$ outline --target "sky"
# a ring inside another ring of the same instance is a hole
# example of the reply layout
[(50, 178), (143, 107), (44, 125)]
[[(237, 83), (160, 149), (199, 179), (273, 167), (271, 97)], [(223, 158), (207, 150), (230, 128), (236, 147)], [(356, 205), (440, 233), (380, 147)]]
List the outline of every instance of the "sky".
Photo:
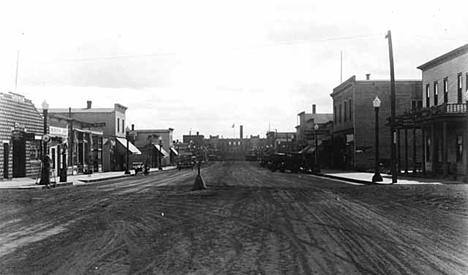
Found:
[(354, 75), (359, 79), (365, 79), (365, 74), (370, 73), (372, 79), (389, 79), (389, 64), (388, 41), (385, 36), (389, 29), (392, 34), (396, 79), (421, 79), (421, 72), (416, 67), (449, 51), (468, 43), (468, 2), (456, 0), (436, 1), (381, 1), (249, 0), (223, 1), (219, 0), (173, 1), (19, 1), (0, 2), (0, 92), (17, 92), (29, 99), (39, 108), (45, 99), (52, 108), (86, 108), (86, 100), (91, 100), (94, 107), (108, 108), (117, 103), (127, 106), (127, 122), (134, 124), (136, 129), (174, 129), (174, 139), (181, 139), (182, 135), (197, 132), (206, 136), (213, 135), (228, 138), (239, 135), (239, 124), (244, 126), (244, 136), (256, 135), (265, 136), (266, 130), (294, 131), (297, 124), (297, 114), (303, 111), (311, 114), (312, 104), (316, 104), (318, 113), (332, 113), (332, 101), (330, 94), (334, 87)]

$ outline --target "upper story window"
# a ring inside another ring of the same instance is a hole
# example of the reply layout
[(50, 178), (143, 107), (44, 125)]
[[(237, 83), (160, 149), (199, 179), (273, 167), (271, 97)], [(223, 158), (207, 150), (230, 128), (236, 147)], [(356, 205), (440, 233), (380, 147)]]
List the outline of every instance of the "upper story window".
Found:
[(333, 110), (334, 115), (334, 119), (335, 123), (339, 122), (337, 120), (337, 109), (335, 104), (334, 108), (334, 112)]
[(120, 132), (120, 118), (117, 118), (117, 132)]
[(125, 131), (125, 121), (126, 120), (122, 119), (122, 133), (126, 132)]
[(339, 104), (339, 121), (341, 124), (342, 116), (342, 106), (343, 105)]
[(349, 99), (349, 120), (352, 121), (352, 99)]
[(426, 107), (429, 107), (430, 105), (430, 84), (427, 84), (426, 87)]
[(434, 105), (437, 106), (438, 104), (438, 82), (436, 82), (438, 81), (434, 82)]
[(444, 96), (444, 103), (448, 103), (448, 78), (445, 78), (443, 82)]
[(462, 103), (463, 99), (462, 90), (462, 75), (460, 72), (457, 77), (457, 93), (458, 103)]
[(344, 120), (346, 123), (347, 119), (347, 102), (345, 99), (344, 106)]

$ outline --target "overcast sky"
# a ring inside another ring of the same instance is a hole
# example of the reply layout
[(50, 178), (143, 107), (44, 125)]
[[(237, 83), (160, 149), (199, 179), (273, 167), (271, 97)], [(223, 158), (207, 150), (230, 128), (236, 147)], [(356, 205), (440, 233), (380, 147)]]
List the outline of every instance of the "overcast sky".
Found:
[(340, 52), (343, 52), (343, 81), (354, 75), (359, 79), (365, 79), (365, 74), (370, 73), (372, 79), (389, 79), (388, 42), (385, 38), (386, 31), (392, 30), (396, 79), (421, 79), (421, 73), (416, 67), (442, 54), (468, 43), (468, 1), (441, 1), (305, 1), (299, 0), (167, 1), (7, 1), (0, 3), (0, 92), (14, 91), (17, 54), (19, 49), (18, 77), (16, 91), (31, 99), (38, 108), (44, 99), (54, 108), (85, 107), (87, 100), (93, 100), (93, 107), (113, 107), (114, 102), (127, 106), (127, 120), (140, 129), (175, 128), (175, 138), (180, 138), (190, 130), (206, 135), (219, 135), (226, 138), (239, 135), (238, 125), (244, 125), (244, 135), (265, 135), (266, 130), (295, 131), (298, 113), (302, 111), (311, 112), (311, 105), (316, 103), (318, 112), (332, 112), (331, 90), (340, 84)]

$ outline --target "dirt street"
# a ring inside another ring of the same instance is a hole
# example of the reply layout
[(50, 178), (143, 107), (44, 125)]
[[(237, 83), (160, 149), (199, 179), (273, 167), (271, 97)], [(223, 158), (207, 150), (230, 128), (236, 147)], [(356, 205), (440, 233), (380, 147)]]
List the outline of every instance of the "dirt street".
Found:
[(254, 163), (240, 162), (236, 163), (215, 163), (203, 168), (201, 173), (209, 189), (200, 191), (191, 191), (197, 170), (169, 171), (88, 185), (41, 190), (0, 191), (0, 274), (269, 274), (468, 274), (468, 185), (424, 185), (358, 186), (302, 174), (274, 173)]

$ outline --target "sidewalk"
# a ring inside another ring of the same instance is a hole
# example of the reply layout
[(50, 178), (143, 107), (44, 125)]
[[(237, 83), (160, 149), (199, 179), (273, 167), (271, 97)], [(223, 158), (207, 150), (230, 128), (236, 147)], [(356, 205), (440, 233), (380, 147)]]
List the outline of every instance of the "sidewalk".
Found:
[[(67, 182), (59, 182), (59, 177), (57, 177), (55, 187), (67, 186), (72, 185), (83, 185), (101, 181), (105, 180), (121, 178), (132, 176), (134, 176), (135, 170), (130, 170), (130, 174), (124, 174), (124, 171), (105, 172), (89, 174), (67, 175)], [(0, 180), (0, 189), (40, 189), (51, 188), (44, 185), (39, 185), (35, 183), (40, 181), (40, 179), (36, 179), (24, 177), (25, 178), (14, 178), (10, 180)], [(163, 171), (168, 170), (175, 169), (175, 166), (167, 166), (163, 167)], [(150, 168), (150, 173), (159, 172), (158, 168)], [(52, 182), (51, 187), (55, 186)]]
[[(374, 173), (362, 172), (343, 171), (335, 170), (322, 170), (319, 175), (325, 177), (347, 181), (360, 184), (373, 184), (372, 179)], [(414, 177), (409, 175), (407, 176), (403, 174), (402, 175), (398, 175), (396, 184), (463, 184), (464, 182), (460, 180), (457, 181), (449, 179), (433, 178)], [(383, 181), (376, 183), (383, 185), (392, 183), (392, 179), (391, 175), (385, 174), (381, 174)]]

